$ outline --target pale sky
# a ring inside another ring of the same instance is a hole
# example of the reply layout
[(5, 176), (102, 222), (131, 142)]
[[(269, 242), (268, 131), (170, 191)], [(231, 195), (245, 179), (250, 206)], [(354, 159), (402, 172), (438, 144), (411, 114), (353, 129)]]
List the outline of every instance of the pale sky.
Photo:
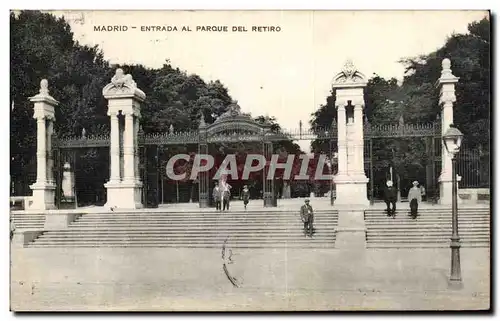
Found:
[[(242, 110), (255, 116), (268, 114), (276, 117), (283, 128), (298, 128), (299, 119), (307, 125), (311, 114), (323, 104), (330, 91), (333, 76), (340, 71), (346, 59), (351, 59), (357, 68), (369, 78), (374, 72), (384, 77), (403, 78), (404, 67), (396, 61), (402, 58), (430, 53), (443, 45), (450, 34), (466, 32), (468, 23), (488, 16), (486, 11), (247, 11), (73, 11), (69, 12), (53, 12), (57, 15), (64, 14), (70, 23), (76, 39), (82, 44), (97, 45), (103, 50), (105, 58), (112, 63), (139, 63), (149, 67), (160, 67), (168, 58), (174, 66), (191, 73), (196, 73), (206, 81), (219, 79), (229, 90), (230, 95), (239, 102)], [(195, 32), (196, 26), (245, 26), (249, 32)], [(94, 25), (129, 25), (127, 32), (94, 32)], [(177, 26), (178, 32), (141, 32), (141, 26)], [(251, 26), (280, 26), (281, 32), (251, 32)], [(190, 26), (192, 32), (181, 32), (182, 26)], [(303, 149), (310, 144), (306, 141), (299, 144)]]

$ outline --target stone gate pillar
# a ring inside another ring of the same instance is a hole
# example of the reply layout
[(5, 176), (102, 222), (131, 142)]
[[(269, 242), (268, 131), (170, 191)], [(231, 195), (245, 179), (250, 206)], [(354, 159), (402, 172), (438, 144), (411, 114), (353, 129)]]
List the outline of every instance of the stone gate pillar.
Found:
[[(210, 187), (209, 171), (203, 171), (198, 173), (199, 177), (198, 181), (199, 183), (199, 208), (205, 208), (209, 207), (210, 201), (209, 203), (210, 197), (210, 191), (211, 185)], [(207, 155), (208, 153), (207, 130), (207, 126), (205, 122), (203, 114), (202, 113), (200, 117), (199, 134), (199, 139), (198, 152), (200, 155)]]
[[(441, 76), (438, 80), (438, 85), (440, 88), (440, 96), (439, 103), (441, 106), (441, 136), (443, 136), (453, 122), (453, 104), (456, 100), (455, 91), (455, 84), (458, 82), (459, 78), (454, 76), (451, 69), (451, 62), (448, 58), (442, 60), (442, 69)], [(439, 204), (452, 204), (452, 160), (447, 152), (443, 141), (441, 140), (442, 151), (441, 152), (441, 160), (442, 164), (440, 178), (439, 176), (440, 195)], [(458, 177), (457, 182), (461, 179)]]
[(39, 94), (30, 98), (30, 101), (34, 103), (34, 113), (33, 117), (37, 122), (37, 181), (29, 187), (33, 190), (33, 202), (29, 209), (43, 210), (55, 208), (55, 191), (56, 187), (54, 181), (53, 173), (52, 144), (53, 124), (55, 120), (55, 113), (54, 109), (59, 103), (53, 97), (49, 95), (48, 82), (45, 78), (40, 83), (40, 87)]
[(273, 143), (270, 141), (263, 141), (263, 154), (266, 161), (266, 165), (264, 166), (263, 173), (263, 199), (264, 207), (276, 207), (275, 201), (274, 188), (274, 177), (269, 176), (269, 170), (270, 166), (269, 163), (272, 157), (273, 151)]
[[(343, 71), (336, 75), (332, 86), (336, 92), (336, 98), (335, 105), (337, 109), (338, 151), (338, 172), (334, 179), (336, 187), (336, 204), (341, 205), (360, 206), (365, 207), (369, 205), (367, 194), (367, 187), (368, 179), (365, 174), (364, 169), (364, 157), (363, 153), (364, 147), (363, 122), (364, 94), (364, 88), (367, 83), (363, 74), (356, 70), (352, 62), (348, 61), (345, 65)], [(353, 117), (350, 123), (347, 125), (346, 108), (349, 106), (353, 108)]]
[[(122, 69), (119, 68), (109, 84), (104, 87), (103, 92), (104, 97), (108, 100), (108, 114), (110, 118), (111, 133), (110, 134), (110, 179), (105, 185), (107, 192), (107, 200), (106, 207), (113, 207), (127, 209), (142, 208), (141, 198), (143, 186), (138, 171), (138, 126), (140, 115), (140, 105), (145, 99), (145, 93), (138, 88), (131, 75), (125, 75)], [(122, 130), (119, 119), (120, 115), (125, 118), (124, 127)], [(123, 143), (121, 143), (120, 136), (120, 131), (123, 131)], [(120, 172), (120, 165), (123, 161), (124, 170)]]

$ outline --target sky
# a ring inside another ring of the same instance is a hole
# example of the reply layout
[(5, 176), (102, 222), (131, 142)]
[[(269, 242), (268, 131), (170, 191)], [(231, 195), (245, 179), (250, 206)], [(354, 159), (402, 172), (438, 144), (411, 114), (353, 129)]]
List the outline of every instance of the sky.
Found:
[[(447, 37), (454, 33), (466, 33), (468, 23), (481, 19), (488, 14), (483, 11), (232, 11), (55, 11), (54, 15), (64, 15), (71, 25), (75, 38), (82, 44), (97, 45), (103, 50), (105, 58), (114, 64), (142, 64), (148, 67), (160, 67), (168, 58), (172, 65), (189, 73), (199, 74), (206, 82), (219, 79), (228, 89), (231, 96), (237, 100), (243, 112), (250, 112), (253, 116), (264, 115), (275, 116), (282, 127), (290, 129), (297, 128), (300, 120), (307, 125), (312, 113), (324, 103), (330, 92), (333, 78), (341, 69), (347, 59), (352, 60), (358, 70), (369, 78), (375, 73), (385, 78), (395, 77), (402, 80), (405, 66), (397, 62), (403, 57), (412, 57), (432, 52), (444, 45)], [(229, 30), (234, 26), (244, 26), (249, 32), (216, 32), (196, 31), (196, 26), (228, 26)], [(141, 31), (142, 26), (176, 26), (179, 31)], [(94, 31), (94, 26), (110, 26), (128, 26), (128, 30), (110, 32)], [(279, 32), (252, 32), (252, 26), (272, 26), (281, 28)], [(304, 150), (308, 149), (309, 141), (299, 143)], [(192, 32), (181, 32), (182, 26), (189, 26)]]

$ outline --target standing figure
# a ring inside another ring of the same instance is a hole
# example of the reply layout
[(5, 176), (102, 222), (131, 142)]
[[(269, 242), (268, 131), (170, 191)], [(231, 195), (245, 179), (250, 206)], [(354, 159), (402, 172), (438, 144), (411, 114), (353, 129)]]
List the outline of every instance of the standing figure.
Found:
[(213, 190), (213, 197), (215, 204), (216, 210), (221, 210), (221, 189), (216, 181)]
[(15, 225), (12, 220), (12, 218), (10, 218), (10, 240), (12, 241), (14, 233), (16, 229)]
[(310, 203), (309, 199), (306, 199), (304, 205), (302, 205), (300, 213), (302, 222), (304, 223), (304, 233), (307, 237), (308, 234), (311, 238), (313, 234), (313, 226), (314, 218), (313, 209)]
[(229, 205), (231, 194), (230, 190), (232, 187), (227, 182), (223, 181), (222, 184), (222, 195), (223, 211), (227, 209), (228, 211), (229, 209)]
[[(384, 200), (386, 204), (387, 207), (386, 212), (387, 212), (387, 216), (395, 218), (396, 212), (397, 191), (395, 187), (393, 187), (393, 182), (389, 180), (389, 181), (386, 182), (387, 187), (385, 188), (384, 195)], [(391, 206), (392, 204), (392, 210), (391, 208), (390, 204)]]
[(248, 187), (247, 186), (247, 185), (244, 185), (242, 193), (242, 197), (244, 205), (245, 211), (249, 202), (250, 194)]
[(413, 183), (413, 187), (409, 190), (408, 199), (410, 206), (410, 214), (413, 219), (415, 219), (418, 215), (418, 206), (421, 201), (421, 190), (418, 186), (418, 181), (414, 181)]
[(421, 193), (422, 201), (426, 201), (426, 190), (424, 186), (425, 185), (421, 185), (420, 187)]

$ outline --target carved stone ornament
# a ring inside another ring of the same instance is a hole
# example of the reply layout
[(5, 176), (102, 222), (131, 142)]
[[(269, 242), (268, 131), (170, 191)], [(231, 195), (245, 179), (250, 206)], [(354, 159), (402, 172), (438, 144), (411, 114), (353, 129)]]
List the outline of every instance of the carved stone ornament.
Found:
[(130, 74), (124, 74), (123, 70), (119, 67), (116, 71), (115, 76), (111, 79), (111, 83), (117, 88), (121, 88), (125, 85), (132, 86), (130, 87), (136, 88), (137, 86), (135, 82)]
[(439, 80), (440, 83), (454, 83), (458, 82), (459, 78), (460, 77), (455, 77), (452, 72), (450, 59), (446, 58), (442, 60), (442, 67), (441, 76)]
[(334, 79), (334, 83), (341, 83), (360, 82), (364, 81), (365, 77), (362, 73), (358, 71), (351, 60), (347, 60), (341, 72), (336, 75)]
[[(48, 80), (43, 78), (40, 82), (40, 86), (39, 93), (34, 96), (29, 98), (31, 102), (44, 102), (52, 106), (56, 106), (60, 103), (59, 102), (55, 100), (51, 95), (50, 97), (48, 86)], [(46, 112), (42, 112), (43, 115)]]
[(203, 113), (200, 113), (200, 123), (199, 127), (206, 127), (206, 124)]
[(130, 74), (125, 74), (121, 68), (118, 68), (115, 74), (112, 78), (110, 83), (104, 87), (103, 92), (104, 97), (120, 96), (129, 95), (133, 95), (141, 100), (145, 100), (146, 96), (143, 91), (140, 90)]
[(226, 117), (233, 117), (237, 116), (241, 114), (241, 108), (236, 100), (234, 100), (230, 105), (228, 109), (225, 113), (220, 116), (221, 118)]
[(46, 79), (42, 79), (40, 83), (40, 87), (39, 94), (44, 95), (49, 95), (48, 82), (48, 80)]

